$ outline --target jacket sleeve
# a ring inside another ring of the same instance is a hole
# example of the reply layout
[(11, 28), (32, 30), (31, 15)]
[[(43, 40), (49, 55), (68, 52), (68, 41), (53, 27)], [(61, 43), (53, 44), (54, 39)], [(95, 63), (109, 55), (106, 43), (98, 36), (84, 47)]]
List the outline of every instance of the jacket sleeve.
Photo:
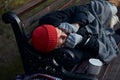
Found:
[(83, 36), (83, 38), (82, 42), (77, 45), (78, 48), (83, 48), (96, 54), (98, 54), (99, 46), (98, 41), (97, 37), (98, 39), (97, 35), (93, 35), (87, 32), (88, 31), (84, 28), (86, 27), (82, 27), (82, 29), (81, 27), (77, 33)]
[(87, 8), (86, 10), (85, 5), (77, 5), (79, 6), (75, 5), (77, 6), (73, 6), (63, 10), (56, 11), (49, 13), (41, 18), (40, 17), (39, 24), (39, 25), (46, 24), (50, 24), (55, 26), (59, 26), (60, 24), (60, 23), (64, 22), (73, 23), (79, 23), (81, 25), (88, 24), (86, 23), (93, 19), (89, 18), (90, 17), (91, 17), (88, 13)]
[(60, 23), (65, 22), (70, 22), (71, 19), (72, 21), (72, 17), (74, 16), (72, 16), (75, 12), (75, 8), (77, 7), (74, 6), (63, 10), (55, 11), (47, 14), (41, 18), (39, 20), (39, 25), (46, 24), (50, 24), (56, 26), (56, 27), (60, 25)]
[(100, 1), (95, 0), (97, 1), (91, 1), (90, 4), (87, 5), (87, 7), (92, 14), (94, 15), (97, 20), (99, 20), (100, 23), (105, 26), (108, 26), (109, 22), (110, 23), (112, 15), (112, 11), (109, 5), (110, 3), (108, 1), (98, 0)]
[[(104, 24), (106, 26), (108, 26), (111, 20), (112, 12), (112, 11), (109, 5), (111, 4), (107, 1), (99, 0), (94, 0), (90, 2), (87, 4), (82, 6), (80, 5), (79, 4), (76, 10), (76, 13), (73, 20), (73, 24), (75, 22), (81, 23), (82, 22), (84, 23), (83, 27), (84, 26), (91, 23), (96, 19), (99, 20), (99, 23)], [(107, 20), (107, 24), (106, 22)]]

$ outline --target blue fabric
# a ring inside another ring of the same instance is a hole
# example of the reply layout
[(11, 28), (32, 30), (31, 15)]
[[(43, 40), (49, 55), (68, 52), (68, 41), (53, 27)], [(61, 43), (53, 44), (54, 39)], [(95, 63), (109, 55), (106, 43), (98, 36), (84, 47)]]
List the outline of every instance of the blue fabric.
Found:
[(78, 31), (78, 27), (73, 24), (70, 24), (66, 22), (62, 23), (59, 25), (59, 28), (61, 28), (65, 30), (66, 30), (67, 33), (76, 32)]
[(108, 4), (110, 4), (106, 1), (91, 1), (91, 4), (88, 4), (92, 7), (89, 7), (90, 12), (95, 16), (95, 19), (92, 23), (85, 26), (88, 32), (92, 34), (98, 34), (99, 50), (99, 56), (101, 59), (102, 60), (106, 63), (108, 63), (114, 58), (118, 55), (117, 54), (119, 51), (118, 47), (113, 37), (111, 36), (115, 33), (114, 32), (110, 27), (112, 15), (112, 13), (111, 9)]
[(66, 41), (66, 46), (70, 48), (73, 48), (78, 44), (82, 42), (83, 38), (81, 35), (74, 33), (70, 33)]

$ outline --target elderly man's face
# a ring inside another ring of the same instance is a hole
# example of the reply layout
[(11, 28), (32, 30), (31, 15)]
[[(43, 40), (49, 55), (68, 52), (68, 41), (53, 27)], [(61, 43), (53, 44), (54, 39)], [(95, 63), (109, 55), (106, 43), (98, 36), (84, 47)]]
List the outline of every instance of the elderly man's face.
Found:
[(58, 28), (56, 28), (58, 36), (57, 37), (57, 44), (56, 48), (59, 48), (64, 46), (65, 45), (66, 37), (67, 39), (67, 34), (62, 30)]

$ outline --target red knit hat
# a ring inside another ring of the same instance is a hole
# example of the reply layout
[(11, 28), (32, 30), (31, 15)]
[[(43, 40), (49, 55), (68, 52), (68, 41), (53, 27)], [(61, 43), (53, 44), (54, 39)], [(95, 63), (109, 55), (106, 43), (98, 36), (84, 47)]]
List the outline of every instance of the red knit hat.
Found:
[(53, 48), (54, 50), (57, 44), (57, 32), (55, 27), (51, 25), (43, 25), (38, 27), (33, 31), (32, 38), (32, 44), (34, 47), (36, 49), (41, 52), (47, 53), (48, 52), (53, 50)]

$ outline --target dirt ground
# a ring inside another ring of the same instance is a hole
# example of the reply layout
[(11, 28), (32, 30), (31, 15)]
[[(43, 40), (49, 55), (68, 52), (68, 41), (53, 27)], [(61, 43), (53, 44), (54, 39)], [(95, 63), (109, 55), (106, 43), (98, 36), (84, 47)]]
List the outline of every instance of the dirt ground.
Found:
[(15, 78), (16, 74), (25, 72), (23, 70), (23, 69), (21, 60), (18, 50), (15, 38), (11, 27), (9, 26), (11, 25), (4, 24), (2, 20), (2, 15), (3, 13), (18, 7), (28, 2), (29, 1), (31, 0), (19, 0), (21, 1), (17, 0), (0, 0), (0, 80), (15, 80), (13, 79)]
[(18, 73), (23, 73), (22, 63), (20, 59), (20, 55), (19, 55), (17, 46), (14, 35), (13, 34), (12, 30), (10, 26), (11, 25), (6, 25), (2, 23), (4, 22), (1, 22), (2, 27), (1, 25), (2, 29), (4, 25), (4, 29), (0, 30), (0, 79), (3, 80), (13, 80), (17, 72)]

